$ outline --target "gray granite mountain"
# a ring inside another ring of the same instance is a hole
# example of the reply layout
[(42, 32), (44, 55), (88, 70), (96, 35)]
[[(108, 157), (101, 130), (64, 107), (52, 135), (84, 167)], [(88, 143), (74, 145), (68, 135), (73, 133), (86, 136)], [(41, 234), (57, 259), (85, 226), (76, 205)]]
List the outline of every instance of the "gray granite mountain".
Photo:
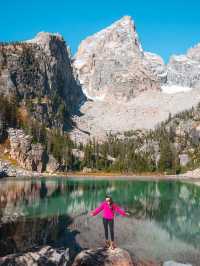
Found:
[[(173, 115), (197, 105), (200, 100), (200, 45), (198, 45), (188, 51), (186, 55), (172, 56), (168, 64), (158, 55), (153, 53), (144, 51), (139, 41), (134, 22), (127, 15), (105, 29), (89, 37), (82, 41), (74, 58), (73, 64), (84, 93), (93, 101), (87, 102), (81, 107), (82, 117), (73, 117), (77, 127), (72, 133), (72, 137), (77, 140), (86, 140), (92, 136), (102, 139), (110, 132), (117, 133), (134, 129), (146, 129), (153, 128), (159, 123), (168, 118), (169, 113)], [(185, 92), (181, 87), (190, 87), (195, 90)], [(83, 132), (90, 132), (87, 135)], [(177, 93), (178, 90), (182, 92)]]
[(55, 127), (60, 128), (67, 127), (67, 117), (69, 113), (75, 112), (80, 104), (84, 100), (84, 96), (80, 87), (74, 78), (70, 55), (64, 40), (60, 35), (41, 32), (33, 39), (26, 42), (8, 43), (0, 43), (0, 94), (10, 97), (16, 97), (21, 103), (26, 105), (31, 111), (33, 117), (49, 127)]
[(194, 47), (189, 49), (185, 55), (172, 55), (167, 66), (167, 80), (168, 84), (176, 84), (182, 86), (190, 87), (195, 88), (200, 88), (200, 44), (199, 44)]
[(134, 97), (145, 91), (160, 91), (160, 85), (156, 77), (152, 73), (150, 69), (143, 64), (143, 51), (140, 43), (138, 37), (134, 23), (129, 16), (126, 16), (105, 29), (82, 41), (74, 58), (74, 66), (83, 89), (87, 96), (92, 99), (109, 100), (109, 101), (116, 100), (129, 100)]

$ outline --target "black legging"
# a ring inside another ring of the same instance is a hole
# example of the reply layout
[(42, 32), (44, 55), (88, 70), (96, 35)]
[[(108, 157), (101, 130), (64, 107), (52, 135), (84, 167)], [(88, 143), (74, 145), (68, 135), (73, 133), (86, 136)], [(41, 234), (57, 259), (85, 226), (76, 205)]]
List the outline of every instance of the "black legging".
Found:
[(105, 235), (106, 240), (108, 240), (108, 225), (110, 230), (111, 241), (114, 241), (114, 219), (111, 220), (103, 218), (103, 223), (104, 227)]

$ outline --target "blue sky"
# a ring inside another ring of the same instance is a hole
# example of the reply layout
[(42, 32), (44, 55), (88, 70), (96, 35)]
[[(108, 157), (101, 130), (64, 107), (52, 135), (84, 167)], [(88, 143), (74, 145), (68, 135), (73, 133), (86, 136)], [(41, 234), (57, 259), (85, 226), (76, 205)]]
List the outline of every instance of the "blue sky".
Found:
[(0, 41), (21, 40), (29, 39), (35, 36), (37, 32), (41, 31), (58, 32), (62, 34), (67, 42), (70, 46), (73, 53), (75, 52), (81, 40), (90, 35), (104, 28), (125, 15), (130, 15), (135, 22), (138, 33), (144, 49), (159, 54), (167, 61), (170, 55), (184, 53), (187, 49), (200, 41), (200, 0), (143, 0), (88, 0), (33, 0), (13, 0), (5, 1), (1, 0), (0, 31)]

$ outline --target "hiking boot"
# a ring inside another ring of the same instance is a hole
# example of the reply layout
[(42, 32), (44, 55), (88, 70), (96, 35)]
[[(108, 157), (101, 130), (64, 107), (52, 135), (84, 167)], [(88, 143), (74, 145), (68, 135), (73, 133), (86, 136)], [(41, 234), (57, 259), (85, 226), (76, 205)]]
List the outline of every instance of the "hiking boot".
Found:
[(111, 241), (107, 240), (105, 242), (104, 248), (109, 248), (110, 246), (110, 242)]
[(113, 250), (117, 247), (114, 242), (115, 241), (111, 241), (110, 248)]

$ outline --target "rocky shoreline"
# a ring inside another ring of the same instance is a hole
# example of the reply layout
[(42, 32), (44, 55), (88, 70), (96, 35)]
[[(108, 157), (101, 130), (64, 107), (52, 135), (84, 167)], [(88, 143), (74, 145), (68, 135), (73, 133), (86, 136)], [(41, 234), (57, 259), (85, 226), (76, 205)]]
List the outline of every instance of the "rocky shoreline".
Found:
[(94, 173), (72, 172), (62, 173), (64, 172), (57, 172), (53, 173), (43, 172), (29, 171), (24, 169), (17, 166), (13, 166), (10, 161), (6, 160), (0, 160), (0, 178), (9, 177), (18, 177), (16, 178), (25, 177), (29, 178), (32, 177), (45, 177), (49, 178), (54, 177), (73, 178), (78, 179), (102, 179), (106, 178), (113, 179), (119, 179), (124, 178), (122, 179), (139, 180), (192, 180), (196, 181), (200, 180), (200, 170), (196, 169), (192, 171), (188, 171), (188, 172), (184, 174), (174, 175), (156, 174), (155, 172), (155, 175), (151, 174), (128, 174), (104, 172), (103, 173), (99, 172)]
[[(151, 173), (127, 174), (107, 172), (95, 172), (90, 168), (84, 167), (82, 171), (78, 172), (61, 172), (59, 163), (53, 156), (52, 154), (46, 154), (44, 147), (40, 143), (34, 144), (30, 135), (26, 135), (21, 129), (8, 128), (8, 138), (9, 146), (3, 147), (0, 151), (1, 155), (0, 160), (0, 178), (5, 177), (41, 177), (39, 176), (51, 177), (55, 176), (79, 178), (107, 178), (105, 177), (114, 178), (118, 178), (135, 179), (144, 180), (148, 179), (157, 180), (187, 180), (196, 179), (200, 178), (200, 170), (196, 169), (188, 172), (184, 174), (172, 175), (168, 175), (160, 173)], [(74, 156), (78, 158), (83, 155), (80, 150), (74, 149), (71, 151), (74, 152)], [(3, 158), (6, 157), (7, 159)]]
[(30, 177), (37, 176), (41, 176), (41, 172), (29, 171), (19, 167), (12, 165), (10, 161), (8, 160), (0, 160), (0, 178), (7, 177), (26, 177), (24, 176)]
[(70, 257), (70, 249), (57, 249), (50, 246), (44, 246), (42, 247), (37, 247), (30, 251), (25, 253), (15, 254), (8, 255), (0, 258), (0, 266), (6, 266), (10, 265), (21, 266), (30, 266), (28, 265), (43, 266), (47, 265), (56, 266), (113, 266), (111, 265), (118, 266), (193, 266), (190, 264), (185, 264), (179, 263), (172, 261), (162, 262), (148, 261), (144, 261), (138, 260), (135, 256), (131, 256), (126, 250), (120, 248), (116, 248), (115, 250), (101, 248), (86, 250), (84, 250), (77, 254), (75, 259)]

